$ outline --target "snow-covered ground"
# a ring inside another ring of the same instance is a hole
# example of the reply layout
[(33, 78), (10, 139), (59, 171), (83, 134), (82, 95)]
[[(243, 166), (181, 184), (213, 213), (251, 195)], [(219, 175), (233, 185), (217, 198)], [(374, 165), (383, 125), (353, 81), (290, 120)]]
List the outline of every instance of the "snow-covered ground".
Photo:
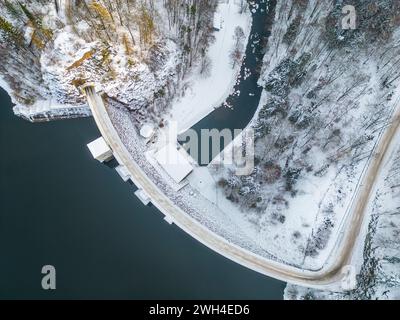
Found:
[(174, 102), (169, 116), (167, 120), (177, 121), (178, 125), (178, 133), (182, 133), (206, 116), (216, 108), (221, 105), (231, 92), (233, 88), (240, 70), (241, 65), (236, 65), (233, 69), (230, 54), (234, 45), (234, 36), (235, 28), (239, 26), (244, 30), (247, 43), (251, 27), (251, 14), (249, 10), (240, 15), (239, 11), (238, 0), (228, 0), (219, 2), (218, 13), (222, 20), (222, 30), (214, 32), (216, 40), (210, 47), (207, 54), (211, 60), (211, 69), (208, 76), (203, 76), (199, 74), (198, 70), (194, 69), (192, 75), (187, 78), (186, 83), (187, 88), (181, 97), (177, 98)]
[[(358, 240), (357, 251), (353, 254), (350, 266), (357, 277), (357, 284), (354, 290), (344, 293), (329, 292), (310, 289), (292, 285), (288, 285), (285, 291), (285, 299), (365, 299), (400, 299), (400, 257), (399, 232), (398, 228), (400, 223), (399, 207), (400, 201), (400, 144), (394, 144), (388, 152), (389, 156), (383, 166), (371, 196), (371, 201), (368, 206), (361, 234)], [(400, 142), (400, 132), (394, 139)]]
[[(27, 119), (65, 116), (90, 115), (89, 109), (79, 87), (88, 82), (96, 82), (107, 96), (118, 101), (137, 113), (137, 120), (158, 123), (164, 115), (171, 99), (179, 89), (177, 69), (181, 68), (190, 71), (189, 61), (196, 65), (200, 55), (194, 52), (188, 60), (188, 52), (182, 52), (185, 45), (197, 46), (199, 53), (209, 47), (207, 36), (210, 31), (210, 23), (216, 6), (203, 7), (194, 13), (179, 9), (185, 2), (178, 2), (171, 6), (164, 2), (157, 1), (153, 4), (130, 2), (119, 4), (117, 9), (114, 3), (99, 0), (93, 3), (84, 5), (80, 2), (70, 2), (67, 11), (75, 10), (74, 14), (68, 14), (63, 10), (57, 12), (56, 2), (28, 1), (20, 2), (38, 17), (34, 17), (42, 24), (37, 25), (25, 17), (18, 4), (13, 16), (12, 4), (0, 3), (1, 17), (23, 35), (25, 53), (16, 55), (12, 44), (6, 41), (2, 49), (6, 57), (3, 62), (2, 72), (11, 89), (7, 90), (16, 105), (14, 109), (15, 113)], [(143, 14), (149, 14), (151, 32), (146, 31), (148, 36), (145, 40), (136, 15), (140, 5)], [(191, 37), (189, 31), (181, 32), (180, 27), (194, 29), (193, 24), (197, 24), (195, 36)], [(101, 14), (107, 15), (107, 27), (101, 26)], [(175, 15), (174, 22), (171, 21), (171, 15)], [(17, 20), (14, 15), (22, 15)], [(62, 5), (68, 5), (64, 0)], [(1, 31), (1, 37), (6, 36)]]

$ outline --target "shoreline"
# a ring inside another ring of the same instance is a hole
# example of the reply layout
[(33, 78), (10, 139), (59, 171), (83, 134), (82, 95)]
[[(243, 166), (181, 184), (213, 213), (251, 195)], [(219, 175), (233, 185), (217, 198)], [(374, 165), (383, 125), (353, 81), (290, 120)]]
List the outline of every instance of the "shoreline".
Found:
[[(234, 44), (233, 38), (236, 27), (241, 27), (245, 34), (244, 48), (246, 49), (250, 43), (250, 39), (253, 23), (253, 15), (251, 11), (251, 5), (247, 10), (241, 14), (238, 11), (239, 7), (233, 0), (226, 3), (220, 3), (217, 10), (223, 19), (223, 27), (218, 31), (214, 31), (216, 39), (211, 45), (207, 54), (211, 60), (211, 68), (210, 75), (204, 78), (198, 73), (198, 66), (193, 69), (191, 74), (185, 80), (189, 87), (185, 89), (184, 95), (174, 99), (166, 117), (166, 121), (177, 121), (178, 125), (178, 134), (182, 133), (206, 117), (224, 103), (234, 89), (235, 85), (239, 79), (242, 69), (243, 62), (245, 58), (245, 52), (243, 52), (243, 57), (241, 63), (232, 68), (229, 56)], [(192, 108), (188, 108), (189, 104)]]
[[(12, 102), (13, 106), (12, 110), (13, 110), (14, 115), (32, 123), (41, 123), (46, 122), (72, 119), (90, 117), (91, 113), (89, 106), (79, 106), (77, 107), (65, 105), (67, 106), (60, 105), (59, 107), (52, 107), (51, 101), (48, 101), (50, 107), (46, 109), (33, 111), (29, 110), (29, 107), (24, 107), (18, 104), (15, 100), (11, 89), (0, 74), (0, 86), (7, 94), (10, 98)], [(43, 105), (47, 101), (42, 101)]]

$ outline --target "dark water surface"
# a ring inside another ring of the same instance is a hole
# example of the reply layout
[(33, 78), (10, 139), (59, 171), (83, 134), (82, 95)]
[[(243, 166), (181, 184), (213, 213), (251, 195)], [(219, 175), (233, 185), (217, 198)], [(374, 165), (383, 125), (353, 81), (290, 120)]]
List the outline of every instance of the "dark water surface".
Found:
[[(227, 99), (225, 103), (194, 125), (191, 129), (197, 132), (198, 136), (201, 140), (201, 130), (206, 129), (210, 130), (215, 129), (221, 130), (228, 129), (232, 132), (232, 136), (235, 134), (234, 129), (245, 129), (253, 117), (259, 105), (260, 100), (263, 88), (258, 85), (262, 65), (270, 33), (271, 23), (275, 14), (276, 0), (264, 0), (258, 2), (258, 9), (252, 13), (252, 24), (251, 31), (240, 73), (240, 82), (235, 85), (234, 92)], [(211, 146), (208, 160), (211, 161), (217, 154), (225, 148), (224, 141), (221, 141), (221, 148), (215, 153), (212, 152)], [(190, 140), (184, 132), (179, 138), (182, 145)], [(199, 157), (197, 160), (201, 159), (201, 143), (199, 143), (198, 153)], [(210, 162), (201, 163), (198, 161), (199, 165), (206, 165)]]
[[(67, 298), (178, 299), (282, 299), (284, 283), (268, 278), (234, 263), (203, 246), (175, 226), (169, 226), (155, 208), (144, 207), (135, 197), (131, 186), (124, 183), (113, 170), (92, 160), (85, 144), (100, 136), (93, 119), (81, 119), (38, 124), (32, 124), (13, 116), (9, 98), (4, 91), (0, 91), (0, 298), (21, 298), (36, 299)], [(41, 289), (41, 267), (48, 264), (56, 266), (57, 275), (57, 290), (50, 292)]]
[[(236, 85), (234, 91), (241, 92), (238, 95), (234, 94), (230, 95), (226, 101), (232, 108), (222, 106), (197, 123), (192, 129), (198, 131), (202, 129), (244, 129), (253, 117), (258, 107), (263, 88), (258, 85), (258, 81), (267, 44), (270, 33), (270, 25), (275, 12), (276, 0), (270, 0), (266, 1), (259, 1), (259, 7), (252, 15), (252, 26), (250, 36), (240, 74), (240, 83)], [(245, 73), (250, 72), (248, 77)]]

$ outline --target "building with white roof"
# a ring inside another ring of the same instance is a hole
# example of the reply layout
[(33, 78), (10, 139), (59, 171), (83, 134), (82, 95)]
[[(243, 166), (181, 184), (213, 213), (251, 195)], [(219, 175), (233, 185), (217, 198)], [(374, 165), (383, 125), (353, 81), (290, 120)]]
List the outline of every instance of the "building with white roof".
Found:
[(187, 156), (183, 152), (178, 150), (176, 145), (169, 143), (158, 151), (155, 155), (155, 158), (160, 165), (167, 174), (178, 184), (184, 180), (194, 169)]
[(101, 162), (104, 162), (112, 159), (113, 157), (113, 153), (111, 149), (106, 142), (103, 137), (100, 137), (87, 145), (93, 157), (97, 160)]

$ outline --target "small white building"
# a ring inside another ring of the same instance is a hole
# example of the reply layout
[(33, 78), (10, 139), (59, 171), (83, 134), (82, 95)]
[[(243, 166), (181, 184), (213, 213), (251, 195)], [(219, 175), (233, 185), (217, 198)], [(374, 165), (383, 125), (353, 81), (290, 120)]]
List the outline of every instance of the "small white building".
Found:
[(164, 219), (169, 225), (172, 225), (174, 222), (174, 220), (169, 216), (165, 216)]
[(113, 153), (111, 149), (106, 142), (103, 137), (100, 137), (87, 145), (93, 157), (97, 160), (101, 162), (104, 162), (112, 159), (113, 157)]
[(178, 150), (176, 145), (169, 143), (158, 151), (155, 155), (155, 158), (160, 165), (167, 174), (178, 184), (182, 182), (194, 169), (188, 158), (187, 158), (183, 152)]
[(155, 131), (153, 126), (149, 124), (145, 124), (141, 127), (140, 131), (140, 135), (144, 138), (148, 140), (150, 140), (154, 135)]

